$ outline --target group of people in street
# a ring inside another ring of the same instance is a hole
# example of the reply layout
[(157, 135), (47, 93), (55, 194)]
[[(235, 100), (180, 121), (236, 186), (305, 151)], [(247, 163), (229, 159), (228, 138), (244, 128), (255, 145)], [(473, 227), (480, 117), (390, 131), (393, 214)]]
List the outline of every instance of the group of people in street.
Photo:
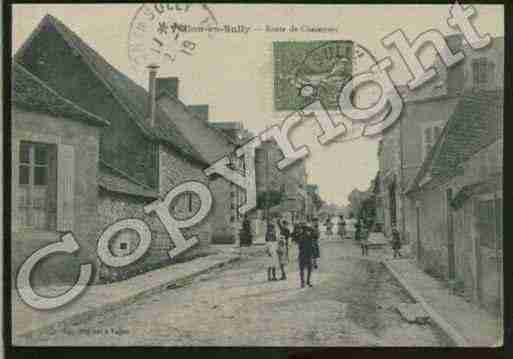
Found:
[[(306, 286), (313, 287), (311, 279), (313, 269), (318, 269), (318, 261), (320, 257), (320, 249), (319, 245), (320, 235), (319, 220), (316, 218), (310, 221), (303, 220), (298, 222), (292, 226), (286, 221), (274, 220), (270, 220), (266, 230), (265, 238), (267, 245), (266, 249), (269, 259), (267, 267), (267, 281), (287, 280), (286, 267), (289, 261), (289, 248), (291, 241), (297, 245), (298, 251), (299, 276), (301, 289)], [(369, 245), (367, 236), (364, 232), (364, 225), (362, 219), (357, 219), (354, 225), (354, 238), (361, 243), (362, 256), (368, 256)], [(401, 248), (401, 241), (400, 234), (395, 225), (392, 228), (392, 246), (394, 258), (402, 257), (400, 252)], [(345, 231), (345, 227), (339, 220), (339, 235), (344, 239)], [(332, 227), (325, 223), (327, 233), (332, 233)], [(279, 267), (281, 274), (279, 280), (277, 277), (277, 271)], [(342, 214), (339, 219), (344, 222)]]
[(320, 257), (319, 237), (320, 239), (319, 223), (317, 219), (310, 221), (300, 221), (291, 227), (286, 221), (276, 221), (279, 228), (279, 240), (274, 220), (270, 221), (266, 232), (267, 252), (269, 259), (267, 270), (267, 277), (268, 281), (277, 281), (276, 270), (280, 267), (281, 275), (280, 280), (285, 280), (287, 276), (285, 268), (289, 260), (289, 245), (290, 241), (294, 242), (298, 247), (298, 258), (300, 285), (302, 289), (306, 286), (313, 287), (311, 279), (313, 269), (318, 269), (318, 261)]

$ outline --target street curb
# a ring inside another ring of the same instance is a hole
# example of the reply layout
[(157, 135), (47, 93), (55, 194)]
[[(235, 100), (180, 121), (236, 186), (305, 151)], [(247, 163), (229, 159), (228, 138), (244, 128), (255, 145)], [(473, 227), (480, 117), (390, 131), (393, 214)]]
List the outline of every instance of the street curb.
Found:
[(17, 334), (13, 333), (13, 337), (22, 338), (29, 338), (33, 336), (49, 330), (55, 330), (61, 327), (80, 323), (94, 317), (117, 309), (123, 306), (128, 305), (144, 297), (158, 293), (165, 290), (170, 286), (174, 284), (178, 284), (189, 281), (193, 278), (210, 271), (238, 261), (242, 258), (239, 256), (234, 256), (226, 260), (215, 263), (201, 270), (191, 273), (180, 278), (176, 278), (167, 282), (159, 284), (159, 285), (110, 303), (99, 306), (79, 313), (73, 314), (68, 317), (42, 327)]
[(389, 263), (385, 260), (381, 261), (384, 265), (395, 278), (401, 285), (417, 303), (419, 303), (428, 314), (437, 327), (443, 331), (449, 338), (455, 346), (462, 347), (466, 347), (470, 346), (466, 339), (451, 325), (428, 304), (417, 290), (406, 283), (406, 282)]

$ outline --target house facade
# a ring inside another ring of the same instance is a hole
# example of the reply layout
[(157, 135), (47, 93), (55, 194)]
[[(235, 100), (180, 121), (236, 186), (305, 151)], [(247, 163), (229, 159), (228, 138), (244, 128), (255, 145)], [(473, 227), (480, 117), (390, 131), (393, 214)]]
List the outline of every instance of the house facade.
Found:
[(480, 50), (473, 50), (466, 44), (460, 35), (450, 35), (446, 39), (452, 51), (462, 50), (466, 56), (462, 62), (448, 69), (444, 65), (439, 59), (434, 63), (437, 73), (434, 79), (413, 91), (409, 91), (406, 86), (399, 86), (398, 90), (403, 98), (404, 104), (403, 111), (398, 121), (384, 131), (378, 147), (379, 169), (379, 192), (377, 196), (377, 217), (385, 234), (390, 235), (392, 226), (396, 225), (407, 241), (411, 239), (413, 221), (408, 216), (412, 205), (404, 194), (411, 184), (428, 154), (436, 142), (449, 118), (454, 111), (463, 92), (501, 88), (503, 81), (504, 51), (504, 38), (494, 38), (489, 46)]
[(503, 122), (503, 92), (499, 90), (473, 92), (464, 94), (440, 137), (419, 171), (408, 191), (408, 199), (415, 205), (408, 209), (412, 219), (412, 236), (418, 264), (428, 272), (446, 279), (458, 290), (470, 300), (482, 305), (486, 309), (495, 314), (502, 313), (502, 235), (503, 231), (502, 220)]
[(96, 251), (94, 239), (98, 234), (97, 214), (98, 206), (98, 167), (100, 134), (109, 122), (83, 109), (62, 97), (22, 66), (14, 62), (12, 68), (11, 113), (12, 135), (11, 139), (12, 157), (12, 206), (11, 211), (12, 235), (11, 239), (12, 257), (12, 276), (17, 273), (24, 260), (37, 250), (51, 243), (57, 242), (64, 233), (72, 231), (80, 248), (77, 254), (78, 258), (70, 256), (54, 256), (39, 264), (33, 279), (35, 285), (53, 282), (69, 282), (73, 283), (80, 263), (96, 263)]

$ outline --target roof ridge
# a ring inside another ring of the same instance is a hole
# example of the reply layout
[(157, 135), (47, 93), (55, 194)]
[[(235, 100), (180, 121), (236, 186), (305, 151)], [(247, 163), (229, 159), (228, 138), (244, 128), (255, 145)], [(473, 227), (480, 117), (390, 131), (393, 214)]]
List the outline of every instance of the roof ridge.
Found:
[(13, 60), (11, 66), (11, 73), (14, 73), (12, 69), (16, 69), (22, 72), (41, 86), (47, 91), (76, 110), (93, 119), (104, 125), (110, 125), (110, 122), (90, 112), (71, 101), (67, 99), (58, 93), (50, 87), (43, 81), (26, 69), (23, 65), (19, 64), (16, 60)]
[[(182, 148), (165, 135), (160, 133), (153, 127), (148, 128), (145, 122), (147, 116), (139, 111), (134, 104), (129, 104), (122, 99), (123, 96), (111, 80), (103, 75), (95, 62), (98, 62), (100, 66), (105, 66), (107, 71), (138, 91), (144, 92), (146, 99), (138, 99), (138, 101), (146, 101), (149, 95), (145, 89), (109, 63), (106, 59), (83, 40), (72, 30), (54, 16), (47, 14), (43, 20), (49, 22), (60, 34), (69, 46), (76, 50), (89, 68), (96, 76), (108, 89), (119, 104), (130, 114), (134, 117), (134, 121), (137, 126), (142, 132), (153, 140), (158, 139), (168, 143), (176, 150), (181, 153), (186, 157), (204, 164), (209, 164), (195, 149), (193, 145), (188, 141), (180, 130), (173, 125), (172, 131), (176, 132), (175, 136), (182, 139), (186, 148)], [(157, 103), (157, 111), (160, 116), (164, 116), (168, 119), (164, 112)], [(149, 104), (140, 104), (144, 107)], [(134, 95), (125, 95), (130, 97)], [(140, 118), (139, 122), (136, 118)]]

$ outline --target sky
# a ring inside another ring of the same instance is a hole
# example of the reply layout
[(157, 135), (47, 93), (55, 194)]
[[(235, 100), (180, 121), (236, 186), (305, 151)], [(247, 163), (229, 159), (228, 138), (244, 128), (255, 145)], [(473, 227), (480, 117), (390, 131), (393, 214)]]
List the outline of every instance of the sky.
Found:
[[(252, 30), (247, 33), (220, 33), (210, 36), (203, 34), (191, 34), (189, 39), (197, 45), (192, 55), (178, 56), (173, 63), (163, 62), (159, 70), (159, 76), (177, 76), (180, 80), (179, 96), (187, 104), (210, 104), (210, 121), (241, 121), (247, 129), (256, 134), (281, 121), (286, 114), (273, 110), (273, 63), (271, 47), (273, 41), (352, 40), (368, 49), (378, 59), (389, 56), (394, 64), (389, 76), (398, 85), (410, 80), (406, 68), (395, 50), (385, 49), (380, 43), (381, 38), (400, 28), (410, 40), (430, 29), (436, 29), (445, 34), (455, 33), (447, 24), (449, 5), (324, 5), (262, 4), (210, 4), (209, 7), (219, 25), (238, 25), (251, 26)], [(147, 89), (148, 76), (144, 66), (137, 65), (129, 55), (129, 45), (135, 40), (129, 26), (144, 18), (142, 12), (137, 13), (140, 4), (18, 4), (13, 6), (13, 53), (18, 49), (45, 15), (49, 13), (62, 21), (115, 67)], [(321, 146), (315, 138), (320, 134), (315, 122), (306, 122), (295, 128), (290, 138), (295, 146), (308, 145), (310, 152), (307, 162), (308, 182), (319, 185), (321, 197), (329, 203), (347, 205), (347, 195), (355, 188), (366, 190), (378, 170), (377, 139), (367, 139)], [(499, 5), (476, 5), (477, 16), (472, 20), (479, 32), (504, 37), (503, 7)], [(292, 25), (336, 28), (337, 32), (265, 32), (265, 26), (287, 28)], [(201, 9), (194, 9), (185, 15), (176, 15), (179, 21), (195, 24), (203, 18)], [(427, 64), (433, 60), (434, 51), (428, 47), (419, 57)]]

